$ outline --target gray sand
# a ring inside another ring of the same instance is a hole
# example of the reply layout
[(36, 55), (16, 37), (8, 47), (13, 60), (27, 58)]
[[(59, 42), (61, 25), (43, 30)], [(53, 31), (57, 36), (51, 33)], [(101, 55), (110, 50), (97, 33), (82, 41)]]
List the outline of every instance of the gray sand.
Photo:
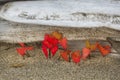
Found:
[(63, 59), (58, 60), (59, 50), (57, 53), (52, 59), (49, 59), (47, 60), (41, 51), (41, 49), (35, 48), (35, 50), (30, 52), (29, 53), (33, 56), (31, 57), (25, 58), (25, 60), (18, 54), (17, 53), (15, 49), (19, 46), (10, 45), (8, 48), (8, 45), (2, 45), (0, 49), (0, 80), (120, 80), (120, 57), (118, 58), (111, 56), (102, 57), (99, 52), (95, 52), (95, 53), (90, 56), (92, 56), (91, 59), (88, 59), (84, 61), (82, 59), (81, 62), (78, 64), (74, 64), (76, 63), (70, 62), (71, 63), (61, 60)]

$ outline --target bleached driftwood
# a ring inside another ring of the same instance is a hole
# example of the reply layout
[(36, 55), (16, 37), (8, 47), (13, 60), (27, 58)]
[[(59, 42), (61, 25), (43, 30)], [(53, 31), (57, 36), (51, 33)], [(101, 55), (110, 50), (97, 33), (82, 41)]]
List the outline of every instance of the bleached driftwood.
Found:
[[(2, 20), (0, 20), (0, 40), (4, 41), (5, 42), (9, 42), (13, 43), (20, 42), (30, 42), (43, 40), (44, 34), (47, 33), (51, 32), (55, 30), (59, 30), (61, 32), (66, 36), (68, 40), (77, 40), (92, 39), (96, 39), (105, 40), (107, 36), (108, 37), (119, 37), (120, 35), (120, 3), (119, 1), (107, 0), (106, 1), (102, 0), (55, 0), (42, 0), (38, 1), (29, 1), (11, 2), (6, 4), (1, 8), (0, 13), (1, 18), (5, 19), (10, 21), (10, 22)], [(32, 24), (38, 24), (36, 25), (30, 25)]]
[(120, 4), (119, 0), (118, 2), (111, 0), (74, 0), (41, 0), (39, 1), (26, 1), (14, 2), (8, 3), (1, 8), (0, 15), (3, 18), (10, 21), (21, 23), (44, 25), (56, 26), (67, 27), (85, 27), (89, 28), (96, 27), (107, 27), (115, 29), (120, 30)]

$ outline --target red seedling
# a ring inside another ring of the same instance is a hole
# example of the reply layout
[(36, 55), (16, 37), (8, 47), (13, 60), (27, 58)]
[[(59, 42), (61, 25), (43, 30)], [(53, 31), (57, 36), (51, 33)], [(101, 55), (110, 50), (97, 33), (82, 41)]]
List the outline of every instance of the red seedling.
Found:
[(106, 46), (103, 47), (102, 45), (98, 44), (97, 46), (103, 57), (104, 56), (105, 56), (109, 54), (110, 53), (110, 49), (108, 49), (108, 46), (104, 47)]
[(71, 54), (72, 61), (75, 63), (79, 63), (80, 61), (81, 56), (80, 55), (80, 51), (79, 50), (74, 52)]
[(90, 50), (89, 48), (83, 48), (82, 51), (82, 59), (84, 59), (84, 60), (89, 56), (91, 51)]
[(64, 50), (66, 51), (62, 51), (61, 50), (60, 55), (65, 61), (69, 61), (70, 52), (72, 51), (68, 50)]
[(28, 47), (26, 47), (24, 43), (19, 43), (21, 47), (22, 48), (16, 48), (17, 52), (22, 56), (24, 56), (25, 55), (27, 51), (32, 50), (33, 50), (33, 47), (32, 46)]

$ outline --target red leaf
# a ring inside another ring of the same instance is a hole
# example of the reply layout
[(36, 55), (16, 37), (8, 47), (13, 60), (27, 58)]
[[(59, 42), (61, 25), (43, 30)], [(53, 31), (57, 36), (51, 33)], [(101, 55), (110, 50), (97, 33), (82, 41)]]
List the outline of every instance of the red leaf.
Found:
[(52, 49), (53, 45), (47, 41), (45, 39), (42, 43), (42, 45), (43, 45), (50, 49), (51, 47)]
[(54, 43), (54, 39), (56, 39), (54, 37), (48, 34), (45, 34), (44, 41), (48, 41), (48, 43), (52, 43), (50, 44)]
[(80, 51), (78, 51), (80, 50), (76, 51), (71, 54), (72, 60), (73, 62), (78, 63), (80, 62), (81, 55), (80, 57)]
[(56, 46), (50, 49), (50, 50), (52, 54), (52, 56), (54, 56), (58, 49), (58, 46)]
[(31, 47), (25, 47), (25, 44), (21, 42), (21, 43), (18, 44), (22, 47), (20, 48), (16, 48), (17, 52), (21, 55), (24, 56), (25, 55), (27, 50), (33, 50), (33, 49), (32, 45)]
[(71, 51), (67, 50), (66, 51), (62, 51), (61, 50), (60, 55), (65, 61), (69, 61), (69, 55)]
[(55, 46), (59, 45), (58, 44), (58, 39), (54, 38), (52, 38), (52, 44)]
[(16, 49), (18, 53), (22, 56), (24, 56), (26, 52), (26, 48), (18, 48)]
[(72, 59), (74, 63), (79, 63), (80, 61), (80, 56), (78, 57), (73, 57)]
[(50, 35), (47, 39), (47, 40), (49, 43), (53, 43), (53, 37), (51, 36)]
[(82, 51), (82, 59), (86, 59), (90, 54), (90, 49), (88, 48), (83, 48)]
[(43, 42), (45, 46), (47, 46), (49, 49), (52, 48), (52, 47), (57, 45), (58, 43), (58, 39), (57, 39), (54, 37), (48, 34), (46, 34)]
[(46, 40), (53, 45), (53, 46), (58, 44), (58, 39), (57, 39), (54, 37), (51, 36)]
[(25, 47), (25, 44), (21, 42), (21, 43), (18, 44), (22, 47)]
[(97, 46), (103, 57), (104, 56), (105, 56), (109, 54), (110, 52), (111, 51), (107, 49), (102, 46), (103, 45), (98, 44), (98, 46)]
[(67, 48), (67, 40), (68, 39), (64, 38), (59, 41), (59, 42), (61, 46), (65, 49)]
[(47, 59), (48, 57), (48, 53), (47, 49), (43, 44), (42, 46), (42, 50), (44, 54), (46, 57)]

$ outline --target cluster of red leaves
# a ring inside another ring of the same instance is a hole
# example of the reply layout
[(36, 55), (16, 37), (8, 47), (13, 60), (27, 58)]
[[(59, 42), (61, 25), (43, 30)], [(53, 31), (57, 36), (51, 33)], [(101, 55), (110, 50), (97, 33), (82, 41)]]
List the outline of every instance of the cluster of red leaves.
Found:
[(32, 50), (33, 50), (33, 47), (32, 46), (26, 47), (24, 43), (20, 43), (18, 44), (22, 47), (18, 48), (16, 48), (17, 52), (22, 56), (24, 56), (25, 55), (27, 51)]
[(46, 57), (47, 59), (49, 55), (49, 51), (51, 55), (52, 54), (53, 57), (56, 53), (58, 49), (58, 45), (61, 45), (65, 50), (67, 47), (67, 40), (65, 37), (64, 39), (62, 33), (57, 32), (59, 31), (55, 31), (50, 34), (45, 34), (44, 39), (42, 42), (42, 50), (44, 54)]
[(90, 43), (87, 39), (86, 44), (87, 45), (83, 48), (81, 52), (83, 53), (81, 54), (80, 55), (80, 50), (74, 51), (73, 52), (69, 50), (61, 51), (60, 54), (62, 58), (66, 61), (70, 61), (70, 58), (74, 63), (78, 63), (82, 60), (81, 59), (85, 60), (90, 56), (91, 52), (98, 50), (99, 50), (102, 55), (103, 56), (104, 56), (108, 55), (111, 51), (111, 47), (108, 45), (106, 45), (104, 46), (97, 42), (94, 44), (90, 44)]
[[(55, 55), (58, 50), (58, 47), (59, 45), (62, 46), (63, 49), (60, 53), (60, 57), (61, 57), (66, 61), (71, 61), (71, 59), (74, 63), (78, 63), (82, 60), (81, 59), (85, 60), (90, 56), (91, 52), (98, 50), (99, 50), (102, 55), (103, 56), (104, 56), (108, 55), (111, 51), (111, 47), (108, 45), (101, 45), (100, 43), (96, 42), (95, 44), (91, 44), (89, 40), (86, 40), (86, 45), (81, 51), (80, 53), (80, 50), (73, 51), (69, 50), (68, 49), (67, 40), (64, 36), (63, 38), (63, 34), (57, 31), (55, 31), (50, 34), (45, 34), (44, 36), (44, 40), (42, 42), (42, 47), (41, 47), (43, 52), (47, 59), (49, 56), (49, 54), (52, 54), (52, 57)], [(23, 43), (19, 43), (19, 44), (21, 47), (16, 49), (18, 53), (22, 56), (23, 56), (25, 55), (27, 51), (32, 50), (33, 50), (33, 47), (32, 46), (26, 47), (27, 46)]]

